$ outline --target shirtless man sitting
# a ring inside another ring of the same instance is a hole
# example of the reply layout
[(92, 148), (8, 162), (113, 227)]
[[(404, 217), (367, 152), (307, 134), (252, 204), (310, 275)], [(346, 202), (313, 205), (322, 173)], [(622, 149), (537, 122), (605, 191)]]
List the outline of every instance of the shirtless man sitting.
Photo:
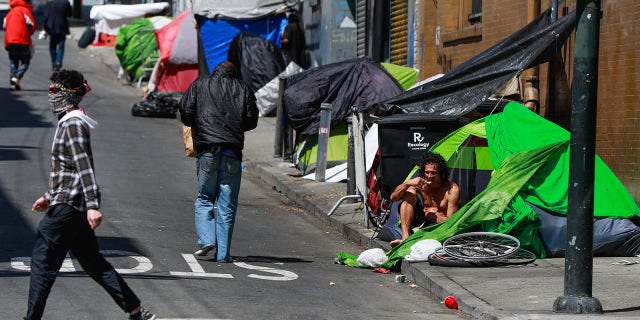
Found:
[(399, 185), (393, 192), (390, 197), (390, 201), (396, 201), (403, 200), (399, 208), (402, 238), (391, 241), (390, 244), (393, 248), (410, 236), (413, 227), (421, 225), (424, 223), (431, 224), (439, 223), (445, 221), (455, 213), (459, 208), (460, 190), (458, 185), (454, 182), (448, 180), (448, 168), (446, 163), (442, 156), (436, 153), (427, 152), (423, 157), (420, 166), (421, 176), (413, 178)]

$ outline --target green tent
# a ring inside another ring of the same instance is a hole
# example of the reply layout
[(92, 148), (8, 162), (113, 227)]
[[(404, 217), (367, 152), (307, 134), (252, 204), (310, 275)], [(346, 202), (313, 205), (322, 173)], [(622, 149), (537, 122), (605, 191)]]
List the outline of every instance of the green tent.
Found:
[(159, 57), (159, 51), (155, 33), (155, 27), (149, 18), (140, 18), (132, 20), (132, 22), (120, 28), (116, 39), (115, 52), (123, 69), (134, 78), (139, 78), (142, 74), (142, 68), (152, 68)]
[(405, 91), (412, 87), (415, 83), (417, 79), (418, 70), (409, 67), (397, 65), (389, 63), (382, 62), (381, 64), (387, 72), (393, 76), (397, 80), (401, 86)]
[[(331, 129), (327, 145), (327, 167), (331, 167), (346, 162), (348, 157), (348, 131), (347, 122), (336, 125), (338, 126)], [(298, 144), (294, 153), (294, 164), (299, 171), (304, 175), (305, 175), (314, 171), (316, 167), (318, 144), (318, 135), (308, 135)]]
[[(567, 203), (569, 162), (569, 132), (534, 113), (518, 103), (509, 103), (502, 113), (491, 115), (471, 123), (452, 133), (433, 146), (431, 150), (441, 154), (452, 165), (452, 159), (463, 154), (473, 154), (463, 149), (465, 141), (472, 137), (485, 138), (488, 143), (488, 154), (481, 151), (472, 155), (477, 159), (481, 158), (483, 166), (492, 166), (494, 169), (487, 187), (463, 206), (447, 221), (421, 229), (387, 253), (389, 260), (382, 266), (390, 268), (408, 254), (412, 245), (423, 239), (434, 239), (441, 242), (454, 235), (474, 229), (504, 233), (518, 237), (523, 247), (532, 251), (540, 258), (544, 258), (546, 253), (538, 234), (540, 219), (527, 202), (557, 214), (567, 215)], [(640, 215), (640, 209), (621, 182), (600, 158), (595, 156), (594, 217), (628, 218)], [(347, 265), (356, 266), (357, 256), (340, 252), (337, 257)], [(487, 157), (492, 159), (488, 165)]]

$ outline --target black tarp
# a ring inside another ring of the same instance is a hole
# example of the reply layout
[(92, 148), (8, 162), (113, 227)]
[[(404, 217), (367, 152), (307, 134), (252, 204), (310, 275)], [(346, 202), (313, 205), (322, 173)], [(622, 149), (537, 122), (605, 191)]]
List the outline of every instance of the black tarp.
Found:
[(424, 113), (454, 116), (460, 116), (468, 113), (488, 98), (502, 86), (525, 70), (542, 63), (549, 61), (563, 44), (572, 31), (575, 25), (575, 10), (550, 25), (550, 11), (547, 10), (528, 25), (514, 33), (502, 41), (453, 69), (440, 78), (413, 89), (376, 105), (373, 113), (382, 116), (400, 113)]
[(320, 115), (320, 107), (322, 103), (332, 103), (331, 122), (332, 127), (336, 124), (345, 120), (350, 113), (352, 107), (360, 109), (371, 109), (375, 104), (400, 94), (404, 91), (399, 83), (379, 63), (373, 62), (368, 58), (364, 57), (339, 62), (318, 67), (290, 76), (286, 78), (282, 100), (288, 123), (300, 134), (304, 135), (317, 134)]
[(274, 43), (250, 32), (245, 30), (239, 33), (231, 42), (228, 52), (227, 60), (234, 64), (239, 71), (244, 82), (255, 92), (257, 91), (285, 70), (286, 66), (283, 54), (280, 48)]

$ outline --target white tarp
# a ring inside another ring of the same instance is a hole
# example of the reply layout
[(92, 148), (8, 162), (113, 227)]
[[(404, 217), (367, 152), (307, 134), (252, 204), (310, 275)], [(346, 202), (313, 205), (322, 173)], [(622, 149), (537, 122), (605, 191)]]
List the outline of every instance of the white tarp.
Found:
[(269, 15), (279, 12), (284, 11), (288, 8), (299, 6), (300, 0), (193, 0), (192, 10), (195, 15), (200, 15), (209, 18), (240, 19), (257, 18), (262, 16)]
[(303, 71), (303, 69), (294, 62), (292, 60), (283, 72), (266, 84), (261, 88), (255, 92), (256, 100), (256, 104), (259, 110), (259, 115), (263, 117), (274, 113), (276, 106), (278, 95), (280, 81), (280, 77), (286, 77)]
[(158, 14), (170, 8), (169, 2), (161, 2), (159, 3), (155, 3), (128, 5), (117, 5), (113, 4), (107, 5), (99, 5), (91, 7), (90, 18), (94, 21), (96, 36), (101, 33), (117, 36), (120, 27), (124, 26), (130, 23), (135, 19), (144, 17), (147, 15), (153, 15)]

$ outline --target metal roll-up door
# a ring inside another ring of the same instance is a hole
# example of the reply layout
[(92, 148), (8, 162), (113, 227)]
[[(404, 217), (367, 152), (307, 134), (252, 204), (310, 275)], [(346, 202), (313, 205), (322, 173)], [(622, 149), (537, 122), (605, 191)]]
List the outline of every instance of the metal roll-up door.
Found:
[(357, 57), (362, 57), (366, 55), (366, 46), (367, 30), (366, 26), (367, 8), (367, 0), (357, 0), (356, 15), (356, 33), (357, 37), (356, 42), (356, 53)]
[(389, 33), (390, 47), (390, 62), (397, 65), (406, 65), (408, 57), (408, 28), (409, 24), (408, 19), (408, 7), (407, 0), (392, 0), (391, 2), (390, 15), (391, 21)]

